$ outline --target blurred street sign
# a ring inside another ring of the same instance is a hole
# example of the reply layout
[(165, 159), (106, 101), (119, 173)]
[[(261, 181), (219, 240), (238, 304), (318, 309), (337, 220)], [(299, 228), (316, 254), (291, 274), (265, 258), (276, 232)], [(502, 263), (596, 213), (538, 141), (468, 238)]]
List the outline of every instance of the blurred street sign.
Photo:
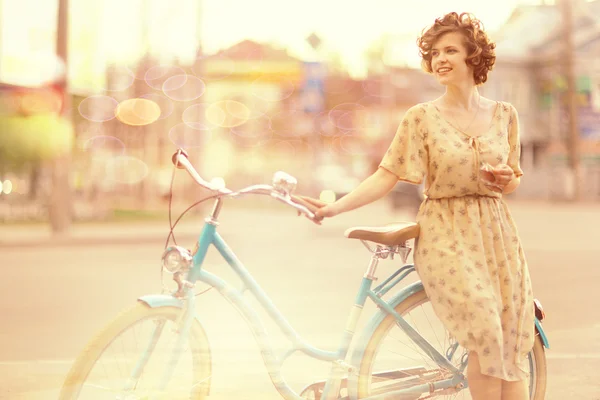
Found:
[(315, 62), (304, 62), (304, 77), (301, 88), (302, 96), (302, 106), (305, 112), (314, 113), (321, 112), (324, 108), (325, 103), (324, 82), (326, 74), (326, 67), (323, 63)]
[(315, 33), (313, 31), (306, 39), (306, 40), (312, 48), (316, 50), (317, 49), (321, 46), (320, 45), (322, 42), (321, 38)]

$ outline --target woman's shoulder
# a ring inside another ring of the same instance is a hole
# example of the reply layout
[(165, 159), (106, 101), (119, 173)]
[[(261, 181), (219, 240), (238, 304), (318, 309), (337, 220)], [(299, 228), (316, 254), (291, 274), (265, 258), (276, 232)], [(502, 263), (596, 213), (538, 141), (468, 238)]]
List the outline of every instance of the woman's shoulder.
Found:
[(408, 110), (404, 113), (408, 117), (424, 117), (432, 114), (433, 109), (433, 105), (431, 101), (427, 102), (418, 103), (408, 108)]
[(482, 97), (482, 100), (486, 99), (485, 100), (487, 106), (493, 109), (497, 107), (501, 109), (503, 112), (512, 114), (518, 112), (513, 104), (507, 101), (494, 100), (492, 99)]

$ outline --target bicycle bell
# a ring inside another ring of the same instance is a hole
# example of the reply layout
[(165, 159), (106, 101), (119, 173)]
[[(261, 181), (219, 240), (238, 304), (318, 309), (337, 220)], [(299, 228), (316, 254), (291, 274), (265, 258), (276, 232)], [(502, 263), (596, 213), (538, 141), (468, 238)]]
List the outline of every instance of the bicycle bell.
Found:
[(297, 180), (292, 176), (282, 171), (279, 171), (274, 174), (272, 185), (277, 191), (281, 192), (286, 195), (289, 195), (293, 193), (295, 189), (297, 184)]

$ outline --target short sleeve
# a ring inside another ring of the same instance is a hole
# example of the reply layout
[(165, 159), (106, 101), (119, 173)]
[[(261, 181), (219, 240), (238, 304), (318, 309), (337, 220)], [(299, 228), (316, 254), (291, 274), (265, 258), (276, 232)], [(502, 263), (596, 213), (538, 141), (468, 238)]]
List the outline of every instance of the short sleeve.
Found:
[(391, 172), (397, 176), (399, 180), (405, 181), (416, 184), (420, 184), (427, 173), (428, 156), (425, 141), (426, 132), (424, 120), (425, 118), (425, 112), (423, 108), (418, 106), (414, 106), (407, 111), (397, 129), (395, 136), (381, 162), (379, 166)]
[(510, 114), (508, 124), (508, 137), (509, 147), (508, 164), (513, 170), (516, 176), (519, 177), (523, 175), (523, 172), (520, 166), (521, 145), (520, 141), (519, 126), (519, 120), (518, 113), (514, 106), (510, 104)]

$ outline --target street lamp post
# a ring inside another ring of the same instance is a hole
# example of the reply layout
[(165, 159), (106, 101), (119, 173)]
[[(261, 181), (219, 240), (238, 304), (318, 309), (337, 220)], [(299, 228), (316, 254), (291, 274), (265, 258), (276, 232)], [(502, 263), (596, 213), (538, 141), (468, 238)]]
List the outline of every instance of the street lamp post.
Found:
[(581, 187), (581, 173), (579, 151), (579, 141), (578, 116), (576, 97), (576, 89), (574, 65), (573, 26), (573, 17), (572, 0), (560, 0), (560, 5), (563, 22), (563, 43), (564, 49), (563, 68), (566, 80), (567, 87), (566, 100), (568, 119), (568, 130), (567, 143), (569, 151), (569, 160), (570, 174), (573, 185), (573, 192), (572, 201), (580, 201), (582, 196)]
[[(70, 226), (72, 215), (72, 203), (70, 185), (70, 149), (66, 149), (63, 154), (59, 154), (51, 161), (51, 175), (52, 185), (48, 209), (51, 228), (54, 234), (61, 234), (67, 232)], [(63, 118), (70, 119), (70, 97), (68, 87), (68, 42), (69, 22), (68, 18), (69, 0), (58, 0), (57, 38), (56, 39), (56, 53), (59, 58), (64, 64), (64, 73), (60, 78), (58, 85), (63, 94), (64, 110)]]

